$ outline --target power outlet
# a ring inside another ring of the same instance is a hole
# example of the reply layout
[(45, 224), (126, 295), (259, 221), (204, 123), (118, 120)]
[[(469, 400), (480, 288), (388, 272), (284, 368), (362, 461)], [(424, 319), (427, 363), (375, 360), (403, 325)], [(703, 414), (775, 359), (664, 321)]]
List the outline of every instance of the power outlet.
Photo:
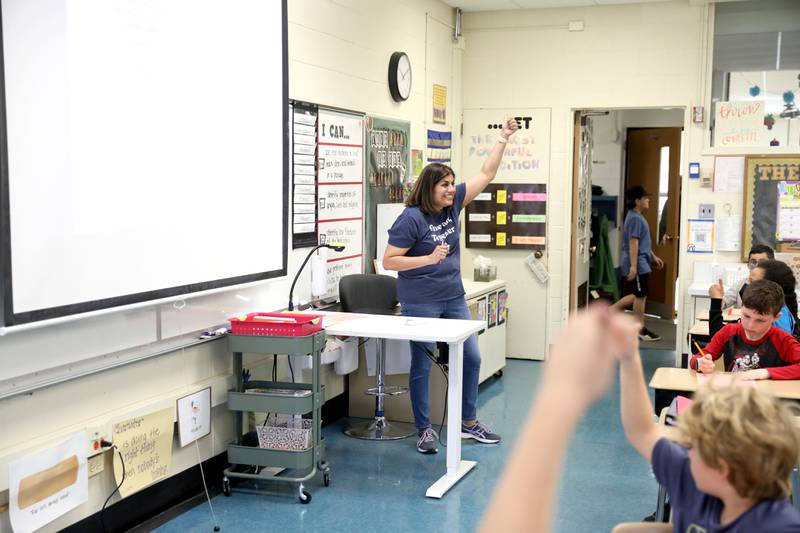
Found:
[(714, 204), (699, 204), (699, 218), (712, 219), (714, 218)]

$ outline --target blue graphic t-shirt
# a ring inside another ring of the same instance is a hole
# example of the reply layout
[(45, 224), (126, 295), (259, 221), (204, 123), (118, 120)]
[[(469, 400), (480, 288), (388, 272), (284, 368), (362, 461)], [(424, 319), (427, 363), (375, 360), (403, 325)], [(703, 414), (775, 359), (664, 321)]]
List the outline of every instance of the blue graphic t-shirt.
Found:
[(623, 276), (627, 276), (630, 270), (631, 262), (629, 247), (629, 242), (632, 237), (638, 239), (637, 274), (646, 274), (651, 272), (650, 259), (652, 248), (649, 227), (647, 221), (640, 213), (633, 209), (628, 211), (624, 222), (623, 231), (622, 247), (620, 263), (620, 269)]
[(723, 525), (719, 523), (723, 505), (722, 500), (698, 490), (691, 473), (689, 459), (687, 450), (663, 437), (656, 443), (651, 457), (654, 474), (659, 483), (666, 488), (672, 507), (674, 532), (701, 533), (800, 532), (800, 513), (788, 499), (778, 500), (761, 500), (733, 521)]
[(431, 215), (424, 214), (417, 206), (406, 207), (390, 229), (388, 243), (399, 248), (409, 248), (405, 256), (412, 257), (430, 255), (438, 245), (449, 244), (449, 254), (441, 263), (404, 271), (398, 273), (397, 296), (400, 303), (422, 303), (447, 300), (465, 295), (460, 270), (460, 240), (458, 219), (466, 194), (466, 185), (463, 183), (456, 186), (453, 205), (439, 213)]

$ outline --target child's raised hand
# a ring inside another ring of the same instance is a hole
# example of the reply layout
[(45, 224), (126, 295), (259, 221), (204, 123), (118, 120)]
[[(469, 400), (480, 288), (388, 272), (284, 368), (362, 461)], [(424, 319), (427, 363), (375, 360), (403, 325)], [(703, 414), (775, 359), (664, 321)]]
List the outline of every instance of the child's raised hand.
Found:
[(700, 372), (704, 374), (710, 374), (714, 372), (715, 368), (715, 364), (712, 358), (709, 354), (705, 354), (697, 360), (697, 365)]
[(635, 322), (620, 316), (603, 305), (592, 305), (587, 309), (572, 316), (563, 327), (553, 345), (547, 363), (545, 377), (545, 384), (554, 386), (560, 394), (570, 401), (578, 401), (582, 407), (586, 407), (605, 393), (613, 379), (617, 360), (623, 352), (635, 351), (639, 326)]
[(724, 288), (723, 283), (721, 278), (717, 282), (713, 284), (709, 287), (708, 292), (710, 298), (718, 299), (722, 299), (724, 296)]

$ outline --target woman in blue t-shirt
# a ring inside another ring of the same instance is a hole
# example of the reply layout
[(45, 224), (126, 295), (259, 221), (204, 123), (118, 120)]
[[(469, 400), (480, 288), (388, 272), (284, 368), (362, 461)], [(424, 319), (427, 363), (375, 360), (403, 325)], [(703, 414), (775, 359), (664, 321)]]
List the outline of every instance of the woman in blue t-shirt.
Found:
[[(495, 178), (507, 143), (518, 127), (515, 119), (507, 117), (495, 144), (477, 176), (455, 186), (455, 174), (450, 167), (437, 163), (430, 164), (423, 169), (406, 203), (406, 207), (390, 229), (388, 243), (383, 260), (383, 268), (398, 271), (397, 291), (403, 315), (412, 317), (470, 319), (460, 272), (460, 234), (458, 220), (461, 209), (472, 201)], [(431, 344), (411, 341), (412, 360), (409, 379), (410, 395), (418, 435), (417, 448), (420, 453), (438, 453), (437, 436), (429, 420), (428, 383), (433, 348)], [(476, 405), (480, 366), (480, 356), (476, 335), (464, 341), (463, 357), (462, 438), (471, 438), (483, 443), (497, 443), (501, 438), (488, 427), (477, 420)]]

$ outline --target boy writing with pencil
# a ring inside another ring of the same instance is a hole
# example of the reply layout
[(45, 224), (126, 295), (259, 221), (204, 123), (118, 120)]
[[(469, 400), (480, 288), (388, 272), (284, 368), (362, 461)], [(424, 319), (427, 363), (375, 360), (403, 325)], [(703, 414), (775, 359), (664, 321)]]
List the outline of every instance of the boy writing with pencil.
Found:
[(789, 380), (800, 379), (800, 343), (790, 334), (774, 326), (773, 323), (777, 318), (784, 303), (784, 292), (778, 284), (767, 280), (757, 280), (749, 284), (742, 297), (741, 322), (728, 324), (716, 333), (704, 350), (692, 357), (688, 367), (705, 374), (714, 373), (714, 361), (720, 357), (724, 357), (724, 369), (729, 372), (741, 372), (741, 379), (757, 380), (764, 379)]

